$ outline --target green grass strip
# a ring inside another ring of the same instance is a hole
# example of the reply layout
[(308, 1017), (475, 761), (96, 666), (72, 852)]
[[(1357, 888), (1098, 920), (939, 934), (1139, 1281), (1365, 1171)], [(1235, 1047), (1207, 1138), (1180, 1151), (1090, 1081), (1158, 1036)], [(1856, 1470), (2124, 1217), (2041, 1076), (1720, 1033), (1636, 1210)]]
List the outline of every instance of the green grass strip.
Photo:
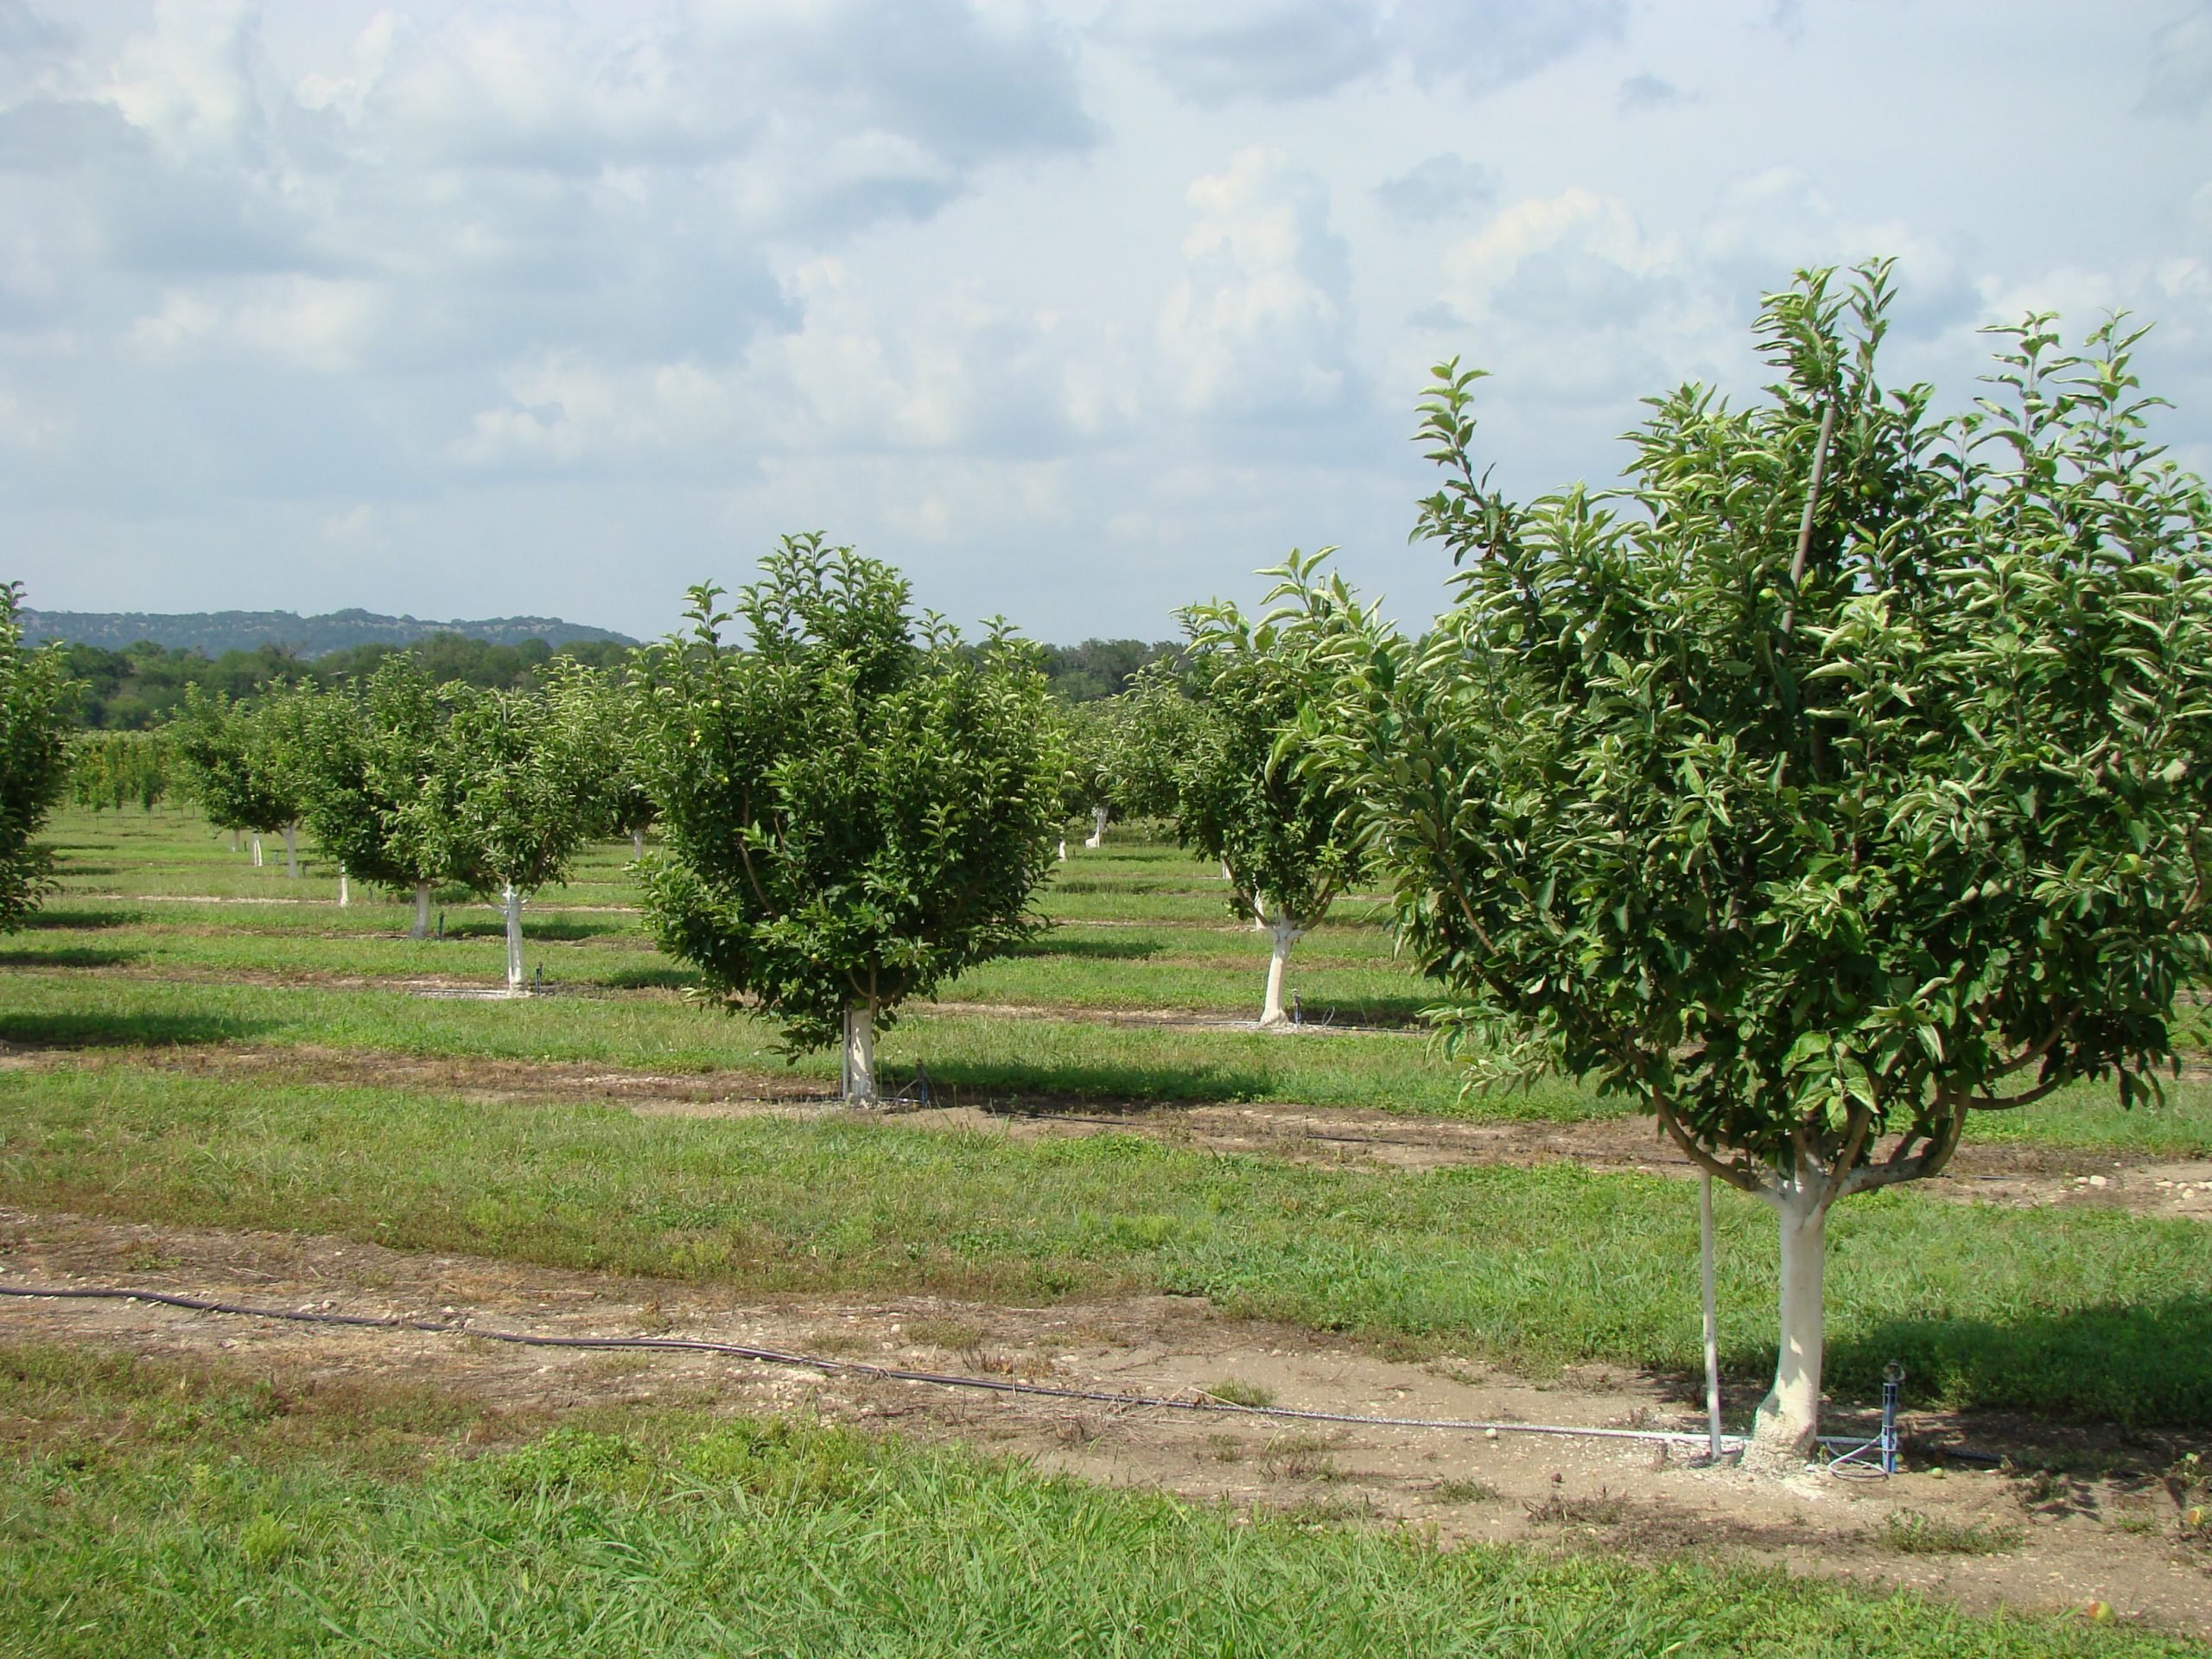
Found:
[[(1552, 1659), (1683, 1654), (1827, 1659), (2021, 1659), (2096, 1655), (2147, 1659), (2200, 1650), (2174, 1638), (2044, 1620), (1971, 1615), (1907, 1594), (1883, 1595), (1765, 1572), (1478, 1546), (1445, 1550), (1417, 1530), (1307, 1524), (1046, 1477), (1020, 1463), (817, 1426), (737, 1421), (665, 1438), (564, 1428), (509, 1452), (471, 1459), (433, 1450), (419, 1478), (394, 1479), (299, 1449), (270, 1392), (16, 1354), (0, 1357), (0, 1408), (19, 1419), (53, 1409), (55, 1385), (70, 1382), (72, 1429), (0, 1465), (0, 1652), (49, 1656), (502, 1655), (512, 1659), (692, 1654), (848, 1656), (1203, 1656), (1205, 1659), (1302, 1659), (1408, 1654)], [(189, 1440), (122, 1432), (149, 1410)]]
[[(480, 1103), (392, 1090), (264, 1086), (115, 1067), (79, 1073), (16, 1073), (0, 1132), (0, 1202), (137, 1220), (332, 1232), (389, 1244), (777, 1289), (941, 1292), (1016, 1302), (1140, 1289), (1205, 1294), (1230, 1310), (1328, 1329), (1432, 1341), (1534, 1370), (1588, 1359), (1688, 1373), (1697, 1365), (1694, 1190), (1688, 1182), (1558, 1166), (1405, 1172), (1326, 1169), (1180, 1151), (1128, 1135), (1039, 1141), (905, 1128), (892, 1122), (650, 1119), (595, 1106)], [(1831, 1224), (1829, 1385), (1840, 1395), (1869, 1396), (1886, 1359), (1906, 1361), (1916, 1401), (2180, 1425), (2212, 1424), (2212, 1228), (2107, 1211), (2005, 1211), (1894, 1192), (1847, 1200)], [(1722, 1194), (1721, 1292), (1726, 1363), (1748, 1376), (1771, 1366), (1774, 1223), (1751, 1199)]]

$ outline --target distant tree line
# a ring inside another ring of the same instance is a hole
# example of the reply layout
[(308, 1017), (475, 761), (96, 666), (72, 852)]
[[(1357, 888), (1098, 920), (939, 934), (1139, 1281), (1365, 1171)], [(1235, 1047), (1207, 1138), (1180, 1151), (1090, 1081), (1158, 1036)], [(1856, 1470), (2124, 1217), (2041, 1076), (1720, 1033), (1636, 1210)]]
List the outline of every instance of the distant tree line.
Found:
[(76, 643), (59, 646), (68, 677), (82, 683), (78, 715), (82, 725), (96, 731), (149, 730), (179, 714), (193, 690), (237, 702), (269, 688), (327, 689), (364, 679), (390, 656), (409, 656), (434, 683), (459, 682), (480, 690), (518, 690), (539, 684), (546, 664), (556, 656), (591, 667), (615, 668), (626, 663), (633, 647), (611, 641), (577, 641), (556, 650), (535, 638), (514, 645), (490, 644), (454, 633), (441, 633), (410, 646), (369, 643), (309, 659), (287, 647), (269, 643), (251, 651), (232, 650), (211, 658), (198, 651), (140, 642), (117, 652)]
[[(522, 690), (542, 684), (548, 663), (556, 658), (599, 670), (626, 667), (635, 648), (615, 641), (575, 641), (556, 649), (538, 639), (500, 645), (447, 632), (407, 646), (372, 642), (310, 658), (287, 646), (267, 643), (252, 651), (230, 650), (212, 658), (197, 650), (166, 647), (145, 640), (116, 651), (73, 642), (59, 647), (68, 677), (81, 683), (77, 718), (86, 728), (109, 731), (148, 730), (178, 715), (193, 689), (235, 702), (271, 688), (330, 688), (365, 679), (389, 657), (408, 656), (433, 683), (461, 683), (482, 690)], [(1093, 639), (1072, 646), (1044, 646), (1047, 687), (1060, 702), (1077, 705), (1124, 694), (1148, 664), (1178, 659), (1183, 648), (1178, 642)]]

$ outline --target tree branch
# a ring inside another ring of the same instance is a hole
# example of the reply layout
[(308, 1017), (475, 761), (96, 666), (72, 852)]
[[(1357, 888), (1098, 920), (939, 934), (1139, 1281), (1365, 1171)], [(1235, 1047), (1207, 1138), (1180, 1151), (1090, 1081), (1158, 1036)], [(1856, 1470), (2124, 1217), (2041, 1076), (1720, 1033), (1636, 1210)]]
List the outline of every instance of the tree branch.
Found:
[(1746, 1159), (1725, 1165), (1698, 1144), (1681, 1123), (1669, 1098), (1655, 1093), (1652, 1097), (1659, 1122), (1667, 1134), (1694, 1163), (1707, 1173), (1752, 1195), (1764, 1195), (1769, 1189)]

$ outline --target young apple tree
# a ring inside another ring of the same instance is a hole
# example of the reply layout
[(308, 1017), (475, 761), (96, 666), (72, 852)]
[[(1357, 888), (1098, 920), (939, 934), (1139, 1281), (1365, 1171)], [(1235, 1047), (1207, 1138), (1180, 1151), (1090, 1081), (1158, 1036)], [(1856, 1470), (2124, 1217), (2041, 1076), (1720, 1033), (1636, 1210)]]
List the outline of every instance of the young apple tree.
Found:
[(304, 821), (320, 847), (340, 864), (342, 896), (350, 880), (414, 895), (413, 938), (427, 937), (431, 887), (444, 877), (435, 844), (416, 831), (407, 808), (421, 793), (432, 768), (445, 711), (437, 693), (410, 653), (392, 653), (379, 662), (365, 684), (319, 696), (305, 712), (296, 767)]
[[(1300, 717), (1327, 677), (1323, 662), (1306, 646), (1307, 631), (1272, 618), (1254, 625), (1231, 604), (1217, 602), (1185, 613), (1193, 642), (1185, 675), (1193, 695), (1176, 765), (1176, 828), (1181, 841), (1223, 865), (1236, 898), (1270, 933), (1273, 941), (1259, 1025), (1272, 1028), (1288, 1023), (1283, 1003), (1287, 959), (1296, 941), (1323, 919), (1336, 896), (1361, 874), (1363, 861), (1357, 793), (1335, 770), (1306, 765)], [(1319, 563), (1294, 555), (1288, 570), (1309, 571)]]
[(263, 865), (262, 835), (283, 830), (296, 875), (296, 824), (301, 810), (295, 774), (290, 712), (270, 714), (271, 703), (251, 706), (188, 687), (184, 705), (170, 728), (175, 753), (190, 791), (215, 827), (251, 832), (253, 866)]
[(1421, 642), (1397, 639), (1337, 585), (1289, 570), (1288, 608), (1336, 640), (1343, 702), (1322, 723), (1332, 763), (1365, 793), (1407, 948), (1468, 1002), (1461, 1038), (1497, 1072), (1547, 1062), (1638, 1102), (1694, 1163), (1771, 1205), (1780, 1225), (1779, 1364), (1754, 1427), (1754, 1458), (1770, 1464), (1811, 1452), (1821, 1399), (1825, 1220), (1838, 1199), (1942, 1170), (1976, 1114), (2015, 1110), (2077, 1079), (2113, 1077), (2127, 1104), (2171, 1056), (2175, 998), (2208, 967), (2206, 873), (2212, 859), (2212, 521), (2204, 486), (2149, 443), (2126, 328), (2109, 321), (2069, 353), (2044, 315), (1999, 331), (1993, 393), (1961, 416), (1931, 419), (1928, 386), (1885, 390), (1875, 375), (1891, 290), (1885, 263), (1843, 281), (1814, 271), (1764, 302), (1758, 334), (1778, 382), (1744, 408), (1694, 385), (1653, 401), (1624, 488), (1509, 502), (1471, 461), (1472, 372), (1440, 367), (1421, 431), (1446, 477), (1420, 520), (1459, 564), (1457, 604)]
[(11, 582), (0, 584), (0, 932), (19, 928), (48, 888), (49, 855), (32, 840), (70, 785), (71, 771), (70, 739), (76, 709), (77, 683), (68, 677), (60, 646), (27, 647), (19, 618), (22, 588)]
[(415, 798), (397, 809), (404, 847), (427, 868), (500, 903), (505, 923), (507, 989), (512, 995), (525, 992), (521, 911), (529, 894), (565, 878), (569, 861), (595, 827), (604, 776), (604, 759), (572, 740), (579, 727), (566, 702), (575, 688), (557, 680), (547, 691), (475, 690), (456, 683), (442, 689), (452, 711), (438, 728), (430, 766)]
[[(875, 1097), (874, 1032), (895, 1020), (900, 1004), (1000, 954), (1035, 929), (1028, 902), (1051, 868), (1063, 766), (1038, 651), (997, 624), (972, 648), (938, 617), (912, 618), (908, 584), (892, 568), (809, 535), (785, 538), (727, 612), (711, 586), (691, 589), (693, 632), (655, 648), (644, 660), (649, 787), (661, 804), (667, 850), (644, 861), (647, 918), (660, 944), (731, 999), (747, 998), (779, 1021), (794, 1054), (842, 1042), (844, 1096), (860, 1102)], [(744, 625), (741, 646), (723, 639), (730, 622)]]

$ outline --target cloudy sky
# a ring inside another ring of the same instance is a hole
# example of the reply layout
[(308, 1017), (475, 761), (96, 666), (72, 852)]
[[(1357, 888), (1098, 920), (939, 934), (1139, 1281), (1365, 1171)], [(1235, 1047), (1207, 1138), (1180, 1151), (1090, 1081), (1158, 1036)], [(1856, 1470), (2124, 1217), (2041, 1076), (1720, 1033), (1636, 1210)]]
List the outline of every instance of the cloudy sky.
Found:
[(1325, 543), (1408, 618), (1437, 601), (1439, 556), (1405, 539), (1425, 471), (1408, 438), (1427, 365), (1453, 353), (1492, 369), (1479, 442), (1516, 490), (1614, 474), (1638, 398), (1688, 377), (1753, 390), (1745, 326), (1760, 295), (1801, 264), (1897, 254), (1906, 294), (1890, 372), (1970, 397), (1988, 322), (2047, 306), (2085, 327), (2116, 307), (2158, 321), (2141, 365), (2178, 453), (2212, 471), (2212, 6), (2171, 0), (612, 0), (484, 4), (0, 0), (0, 569), (47, 609), (372, 608), (435, 617), (545, 613), (650, 635), (673, 626), (690, 582), (741, 582), (781, 531), (818, 528), (903, 566), (925, 603), (965, 620), (1001, 612), (1039, 638), (1168, 634), (1174, 607), (1214, 594), (1255, 596), (1255, 568)]

